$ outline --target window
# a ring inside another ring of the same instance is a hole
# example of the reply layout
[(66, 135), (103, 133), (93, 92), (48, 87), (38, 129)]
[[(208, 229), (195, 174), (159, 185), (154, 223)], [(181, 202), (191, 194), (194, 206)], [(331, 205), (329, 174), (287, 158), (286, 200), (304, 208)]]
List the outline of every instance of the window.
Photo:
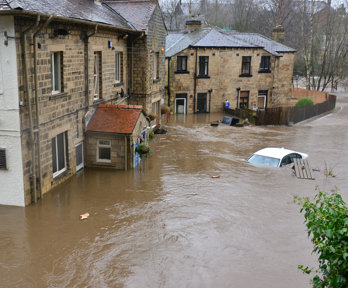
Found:
[(240, 94), (240, 107), (238, 108), (243, 109), (248, 109), (249, 107), (249, 91), (241, 91)]
[(94, 100), (98, 100), (98, 99), (102, 98), (102, 87), (101, 82), (102, 76), (101, 78), (102, 73), (101, 64), (101, 52), (94, 52)]
[(209, 57), (207, 56), (199, 56), (199, 75), (200, 77), (204, 77), (208, 76)]
[(153, 62), (154, 66), (154, 79), (159, 79), (159, 52), (155, 52), (154, 55), (154, 64)]
[(115, 55), (115, 79), (116, 83), (121, 83), (123, 80), (123, 53), (121, 52), (117, 52)]
[(0, 148), (0, 169), (4, 169), (5, 170), (7, 169), (6, 160), (6, 150), (1, 148)]
[(152, 112), (158, 114), (159, 114), (160, 110), (159, 112), (160, 102), (161, 101), (156, 101), (158, 102), (153, 102), (152, 105)]
[(242, 59), (242, 67), (241, 76), (251, 76), (251, 56), (243, 56)]
[(263, 73), (267, 72), (270, 72), (270, 56), (261, 56), (260, 71), (258, 72), (265, 72)]
[(53, 173), (53, 177), (56, 177), (67, 169), (67, 139), (67, 134), (65, 131), (64, 133), (58, 134), (56, 137), (52, 138), (52, 161)]
[(54, 52), (52, 53), (51, 54), (51, 78), (52, 94), (56, 94), (64, 91), (62, 89), (63, 87), (62, 82), (63, 76), (62, 78), (63, 56), (62, 52)]
[(97, 161), (100, 162), (105, 162), (110, 163), (111, 161), (111, 141), (109, 140), (98, 140), (97, 151)]
[(187, 56), (178, 56), (177, 59), (177, 72), (187, 72)]

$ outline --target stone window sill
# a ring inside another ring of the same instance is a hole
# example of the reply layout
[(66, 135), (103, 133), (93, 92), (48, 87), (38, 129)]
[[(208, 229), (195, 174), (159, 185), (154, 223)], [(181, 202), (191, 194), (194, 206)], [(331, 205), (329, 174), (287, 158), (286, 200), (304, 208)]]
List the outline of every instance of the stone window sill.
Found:
[(61, 93), (56, 93), (49, 96), (49, 100), (53, 100), (63, 98), (68, 96), (66, 92), (59, 92)]
[(173, 73), (178, 74), (189, 74), (189, 71), (176, 71)]
[(264, 70), (259, 70), (258, 73), (271, 73), (271, 70), (270, 70), (262, 69)]
[(197, 78), (202, 79), (210, 79), (210, 76), (206, 75), (198, 75)]
[(161, 81), (161, 78), (156, 78), (158, 79), (153, 79), (153, 83), (157, 83)]
[(114, 87), (119, 87), (124, 85), (124, 82), (118, 82), (114, 84)]
[(239, 77), (252, 77), (252, 75), (250, 74), (240, 74)]
[(54, 177), (53, 176), (53, 181), (55, 181), (59, 180), (63, 178), (67, 175), (71, 173), (71, 170), (70, 169), (66, 169), (65, 171)]

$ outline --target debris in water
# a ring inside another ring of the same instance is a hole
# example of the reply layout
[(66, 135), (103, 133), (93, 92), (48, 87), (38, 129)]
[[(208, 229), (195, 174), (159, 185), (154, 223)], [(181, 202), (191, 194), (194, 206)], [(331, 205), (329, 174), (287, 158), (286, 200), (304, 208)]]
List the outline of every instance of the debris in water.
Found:
[(88, 219), (87, 218), (91, 215), (89, 213), (85, 213), (80, 215), (80, 220)]
[(215, 175), (213, 176), (211, 177), (213, 178), (220, 178), (220, 175)]

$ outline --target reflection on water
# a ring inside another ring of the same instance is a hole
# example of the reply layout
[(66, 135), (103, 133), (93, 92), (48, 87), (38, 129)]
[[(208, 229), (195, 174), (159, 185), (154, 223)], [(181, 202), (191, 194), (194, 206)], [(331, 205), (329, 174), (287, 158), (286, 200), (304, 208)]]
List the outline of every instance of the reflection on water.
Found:
[[(291, 127), (247, 127), (241, 128), (225, 126), (212, 127), (208, 124), (223, 117), (217, 114), (190, 115), (173, 117), (167, 125), (168, 135), (157, 135), (152, 143), (151, 156), (142, 160), (141, 165), (134, 171), (117, 171), (93, 169), (86, 169), (47, 195), (35, 205), (26, 208), (0, 207), (0, 287), (278, 287), (309, 287), (308, 278), (297, 270), (298, 264), (315, 265), (315, 258), (311, 253), (311, 244), (306, 235), (303, 217), (299, 214), (298, 207), (292, 203), (293, 195), (312, 195), (317, 184), (324, 189), (329, 189), (335, 185), (347, 192), (348, 184), (346, 178), (348, 167), (344, 161), (348, 156), (348, 134), (345, 124), (348, 116), (347, 103), (343, 101), (339, 104), (345, 109), (340, 112), (315, 121)], [(316, 181), (295, 179), (290, 169), (263, 168), (251, 166), (246, 160), (253, 152), (268, 146), (283, 147), (307, 153), (313, 168), (331, 167), (336, 171), (337, 177), (330, 179), (316, 171)], [(89, 220), (79, 221), (79, 214), (90, 212)], [(212, 175), (221, 175), (215, 180)]]

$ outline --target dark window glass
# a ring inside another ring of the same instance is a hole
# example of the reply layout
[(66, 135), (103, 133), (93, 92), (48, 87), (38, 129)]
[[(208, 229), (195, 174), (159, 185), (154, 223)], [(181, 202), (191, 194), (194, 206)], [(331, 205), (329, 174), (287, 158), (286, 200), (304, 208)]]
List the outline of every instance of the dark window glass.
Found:
[(251, 73), (251, 56), (243, 56), (242, 59), (242, 73), (240, 74), (245, 75), (250, 75)]
[(208, 56), (200, 56), (199, 59), (199, 76), (208, 76), (208, 72), (209, 58)]
[(103, 147), (99, 147), (99, 159), (102, 160), (110, 160), (111, 158), (111, 149), (109, 148)]
[(83, 145), (80, 145), (76, 146), (76, 166), (81, 165), (83, 161)]
[(4, 149), (0, 149), (0, 169), (7, 169), (6, 162), (6, 150)]
[(183, 71), (187, 71), (187, 56), (178, 56), (177, 59), (177, 71), (181, 72)]
[(270, 69), (270, 56), (263, 56), (261, 57), (260, 70), (262, 70), (269, 71)]
[(248, 109), (249, 107), (249, 91), (241, 91), (240, 94), (240, 107), (238, 108), (243, 109)]

